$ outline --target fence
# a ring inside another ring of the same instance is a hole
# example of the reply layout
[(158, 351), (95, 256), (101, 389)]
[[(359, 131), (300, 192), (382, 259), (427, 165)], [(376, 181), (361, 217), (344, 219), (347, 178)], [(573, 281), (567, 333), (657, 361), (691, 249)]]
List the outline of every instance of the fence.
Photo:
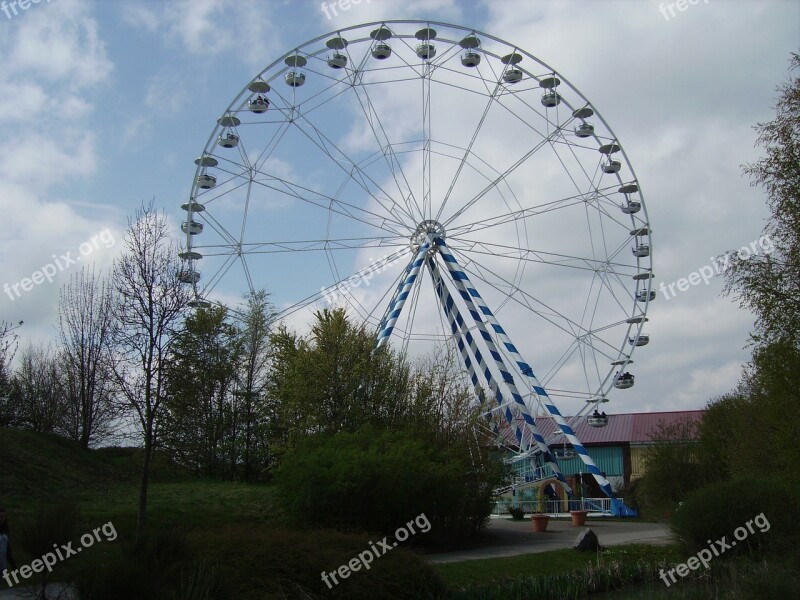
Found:
[[(553, 516), (562, 515), (567, 516), (570, 510), (586, 510), (595, 515), (611, 515), (611, 499), (607, 497), (587, 498), (572, 501), (564, 500), (548, 500), (544, 502), (542, 513)], [(516, 500), (508, 499), (496, 501), (492, 515), (499, 516), (508, 514), (508, 509), (513, 506), (519, 506), (527, 515), (537, 512), (538, 501), (534, 500)], [(624, 502), (624, 498), (618, 498), (619, 502)]]

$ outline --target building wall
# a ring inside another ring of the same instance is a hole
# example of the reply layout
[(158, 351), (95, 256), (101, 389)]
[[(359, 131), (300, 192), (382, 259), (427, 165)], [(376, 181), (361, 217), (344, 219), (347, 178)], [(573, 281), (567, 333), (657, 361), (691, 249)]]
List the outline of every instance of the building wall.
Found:
[[(625, 476), (624, 463), (624, 455), (622, 446), (593, 446), (587, 448), (588, 453), (600, 470), (606, 474), (606, 477), (619, 476)], [(587, 471), (586, 466), (576, 454), (575, 458), (558, 461), (563, 474), (567, 476)]]
[(648, 446), (646, 445), (631, 445), (630, 449), (631, 463), (631, 470), (630, 477), (632, 480), (640, 477), (644, 475), (646, 469), (645, 464), (645, 453)]

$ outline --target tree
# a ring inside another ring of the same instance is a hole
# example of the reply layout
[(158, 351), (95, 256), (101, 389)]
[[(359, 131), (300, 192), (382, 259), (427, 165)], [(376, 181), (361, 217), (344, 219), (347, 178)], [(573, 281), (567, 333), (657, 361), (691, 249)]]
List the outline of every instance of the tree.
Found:
[(241, 320), (237, 342), (239, 346), (241, 359), (237, 374), (238, 388), (235, 393), (236, 397), (241, 398), (244, 442), (243, 455), (243, 480), (250, 481), (254, 476), (258, 476), (272, 464), (270, 448), (267, 442), (270, 413), (268, 405), (267, 390), (269, 379), (270, 350), (269, 341), (274, 312), (265, 290), (249, 293), (245, 298), (246, 306)]
[[(753, 352), (751, 361), (745, 368), (739, 385), (732, 393), (710, 404), (701, 428), (701, 452), (717, 464), (726, 477), (767, 473), (781, 475), (791, 470), (800, 458), (796, 441), (800, 433), (800, 414), (797, 409), (800, 398), (800, 247), (800, 76), (791, 77), (779, 89), (775, 120), (756, 125), (758, 145), (764, 148), (765, 157), (743, 168), (753, 184), (765, 188), (770, 214), (760, 243), (766, 254), (753, 256), (730, 253), (727, 258), (730, 266), (725, 272), (725, 292), (756, 315), (756, 325), (751, 337)], [(789, 72), (800, 69), (800, 54), (792, 53)]]
[[(800, 73), (778, 88), (779, 96), (776, 106), (776, 117), (773, 121), (757, 124), (757, 144), (764, 148), (766, 155), (755, 163), (744, 166), (744, 172), (751, 177), (751, 185), (764, 187), (770, 214), (764, 233), (774, 250), (763, 255), (741, 256), (734, 252), (729, 253), (730, 267), (725, 272), (725, 293), (737, 299), (740, 305), (754, 312), (757, 319), (752, 338), (755, 344), (763, 346), (775, 342), (786, 341), (796, 348), (800, 347), (800, 254)], [(790, 71), (800, 70), (800, 54), (792, 53), (790, 63)]]
[[(181, 330), (177, 333), (172, 348), (172, 358), (167, 369), (168, 385), (163, 439), (179, 462), (187, 466), (199, 474), (209, 476), (233, 476), (236, 465), (235, 439), (238, 418), (232, 395), (239, 352), (236, 342), (236, 328), (228, 322), (227, 310), (223, 307), (199, 308), (186, 318)], [(230, 447), (234, 447), (233, 457), (226, 473), (224, 468)]]
[(61, 432), (65, 413), (65, 405), (58, 364), (50, 346), (30, 345), (24, 349), (20, 357), (19, 364), (13, 375), (11, 385), (11, 401), (16, 407), (18, 424), (22, 427), (41, 433)]
[(10, 399), (11, 389), (11, 363), (15, 355), (18, 345), (18, 335), (14, 332), (24, 323), (20, 320), (17, 325), (13, 326), (9, 323), (4, 321), (0, 321), (0, 426), (7, 427), (13, 425), (15, 420), (15, 411), (14, 406)]
[(645, 452), (644, 456), (646, 471), (641, 482), (637, 486), (637, 500), (644, 505), (645, 511), (660, 515), (671, 512), (688, 493), (703, 486), (709, 477), (707, 469), (700, 465), (698, 443), (698, 424), (689, 418), (670, 424), (660, 422), (650, 437), (653, 443)]
[(80, 443), (83, 448), (88, 448), (92, 441), (107, 434), (114, 415), (112, 399), (110, 355), (115, 323), (114, 319), (112, 291), (106, 280), (99, 277), (92, 268), (83, 267), (60, 291), (59, 310), (59, 334), (61, 349), (62, 380), (67, 398), (67, 420), (65, 427), (68, 435)]
[(401, 423), (409, 407), (410, 385), (409, 368), (404, 359), (397, 356), (387, 347), (376, 350), (374, 335), (361, 326), (353, 324), (342, 309), (325, 310), (316, 313), (310, 336), (304, 340), (280, 326), (271, 339), (274, 355), (270, 392), (278, 405), (279, 421), (284, 429), (277, 433), (282, 444), (290, 444), (292, 436), (316, 433), (333, 433), (344, 430), (352, 431), (370, 423), (387, 428)]
[(148, 485), (154, 451), (157, 445), (166, 391), (166, 374), (177, 327), (190, 298), (190, 292), (180, 280), (181, 266), (178, 261), (178, 247), (171, 242), (167, 218), (163, 213), (156, 213), (151, 205), (141, 207), (129, 222), (124, 241), (125, 250), (115, 263), (111, 283), (115, 296), (115, 315), (117, 322), (114, 338), (115, 351), (114, 376), (118, 392), (134, 413), (134, 421), (143, 442), (143, 461), (139, 493), (136, 536), (141, 541), (146, 528)]

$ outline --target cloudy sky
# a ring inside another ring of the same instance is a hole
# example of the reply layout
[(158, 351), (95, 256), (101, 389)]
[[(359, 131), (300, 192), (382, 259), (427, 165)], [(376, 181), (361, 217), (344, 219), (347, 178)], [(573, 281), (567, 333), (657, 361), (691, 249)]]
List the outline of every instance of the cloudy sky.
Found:
[[(700, 0), (694, 4), (644, 1), (376, 0), (322, 6), (318, 0), (251, 1), (43, 0), (36, 4), (0, 4), (0, 126), (3, 132), (0, 159), (0, 320), (23, 321), (22, 340), (45, 341), (53, 337), (59, 287), (82, 262), (107, 267), (121, 248), (127, 218), (141, 202), (152, 200), (173, 219), (176, 242), (180, 242), (181, 205), (192, 195), (195, 161), (212, 138), (219, 118), (259, 72), (309, 41), (354, 25), (385, 20), (418, 19), (442, 22), (489, 34), (527, 52), (521, 67), (533, 67), (529, 54), (554, 69), (578, 91), (591, 102), (616, 135), (636, 175), (652, 230), (654, 290), (712, 267), (712, 258), (727, 250), (748, 247), (762, 253), (770, 247), (760, 239), (766, 213), (764, 195), (741, 175), (741, 165), (758, 158), (753, 124), (772, 119), (776, 85), (786, 79), (789, 54), (800, 46), (800, 1)], [(695, 409), (734, 386), (747, 355), (746, 342), (753, 318), (720, 295), (721, 279), (659, 293), (648, 310), (650, 343), (635, 353), (635, 388), (611, 394), (612, 412)], [(321, 240), (339, 225), (338, 235), (357, 233), (333, 219), (330, 224), (280, 194), (253, 195), (247, 228), (261, 232), (260, 242)], [(252, 259), (254, 286), (267, 288), (281, 309), (332, 283), (328, 255), (310, 252), (294, 265), (288, 257), (272, 264)], [(262, 166), (280, 181), (305, 182), (312, 190), (336, 180), (298, 138), (279, 138), (265, 126), (264, 140), (278, 139), (280, 148)], [(319, 111), (331, 143), (359, 158), (367, 157), (374, 134), (352, 95), (349, 106), (332, 97)], [(550, 372), (564, 349), (556, 337), (509, 308), (497, 314), (539, 374)], [(433, 112), (432, 139), (464, 149), (481, 107), (456, 99), (454, 88), (438, 96)], [(391, 89), (377, 86), (373, 96), (388, 140), (414, 139), (423, 124), (404, 109), (419, 98), (399, 83)], [(579, 312), (586, 283), (530, 269), (514, 283), (527, 290), (546, 289), (550, 304)], [(524, 129), (500, 120), (488, 127), (481, 156), (501, 172), (525, 148)], [(527, 194), (564, 198), (557, 176), (546, 161), (507, 185), (525, 207)], [(561, 253), (564, 243), (581, 244), (580, 227), (565, 220), (532, 224), (536, 248)], [(390, 243), (339, 255), (334, 271), (347, 276), (393, 251)], [(234, 303), (247, 288), (247, 280), (233, 269), (221, 277), (209, 297)], [(293, 89), (273, 83), (273, 107), (287, 110), (296, 94), (314, 89), (315, 66), (309, 65), (307, 87)], [(215, 215), (221, 228), (234, 226), (242, 208), (222, 196)], [(459, 161), (442, 158), (433, 171), (433, 195), (452, 177)], [(384, 283), (386, 292), (401, 261), (376, 277), (369, 290), (355, 292), (364, 301)], [(436, 330), (432, 298), (423, 294), (418, 328)], [(462, 185), (479, 185), (488, 175), (473, 161)], [(51, 284), (45, 276), (23, 290), (19, 283), (39, 271), (56, 273)], [(398, 162), (411, 171), (419, 157), (411, 151)], [(508, 239), (497, 231), (480, 241), (502, 245)], [(308, 312), (287, 317), (292, 326), (301, 327)], [(483, 38), (484, 49), (499, 52), (505, 46)], [(409, 189), (420, 198), (422, 183), (413, 181)], [(492, 217), (492, 212), (478, 212), (474, 222)], [(487, 257), (482, 267), (504, 269)]]

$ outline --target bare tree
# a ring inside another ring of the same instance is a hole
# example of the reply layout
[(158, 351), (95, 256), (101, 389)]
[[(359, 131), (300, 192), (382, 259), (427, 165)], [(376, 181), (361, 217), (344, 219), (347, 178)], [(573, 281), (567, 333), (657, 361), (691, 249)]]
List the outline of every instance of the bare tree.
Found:
[(93, 267), (84, 267), (80, 272), (72, 276), (68, 284), (61, 289), (59, 307), (59, 336), (61, 344), (62, 368), (62, 380), (67, 398), (66, 432), (84, 448), (88, 448), (91, 442), (107, 433), (114, 415), (111, 399), (111, 390), (109, 353), (114, 326), (113, 297), (108, 282), (96, 274)]
[(269, 357), (269, 339), (274, 310), (268, 299), (267, 291), (262, 290), (246, 295), (246, 306), (242, 321), (238, 341), (241, 347), (241, 362), (239, 370), (240, 389), (235, 393), (242, 399), (244, 447), (243, 452), (244, 481), (250, 481), (254, 474), (253, 469), (257, 454), (262, 458), (256, 461), (261, 465), (259, 472), (263, 470), (267, 452), (263, 447), (263, 442), (266, 438), (265, 421), (266, 414), (263, 405), (265, 401), (268, 379)]
[(190, 297), (190, 291), (179, 281), (181, 267), (178, 261), (178, 247), (170, 240), (168, 223), (165, 214), (155, 212), (152, 205), (140, 207), (129, 223), (125, 238), (125, 251), (115, 264), (112, 278), (117, 324), (115, 331), (115, 380), (120, 394), (132, 410), (142, 439), (144, 452), (138, 506), (137, 539), (141, 540), (146, 528), (148, 484), (166, 390), (166, 370), (176, 329)]
[(0, 426), (7, 427), (14, 424), (15, 414), (14, 406), (10, 399), (11, 387), (11, 369), (10, 365), (15, 355), (18, 345), (18, 335), (14, 332), (24, 323), (20, 320), (18, 324), (13, 326), (3, 320), (0, 324)]
[(43, 433), (61, 431), (64, 414), (64, 402), (56, 359), (50, 346), (30, 345), (23, 350), (18, 366), (14, 373), (11, 384), (11, 400), (16, 406), (18, 424), (24, 428)]

